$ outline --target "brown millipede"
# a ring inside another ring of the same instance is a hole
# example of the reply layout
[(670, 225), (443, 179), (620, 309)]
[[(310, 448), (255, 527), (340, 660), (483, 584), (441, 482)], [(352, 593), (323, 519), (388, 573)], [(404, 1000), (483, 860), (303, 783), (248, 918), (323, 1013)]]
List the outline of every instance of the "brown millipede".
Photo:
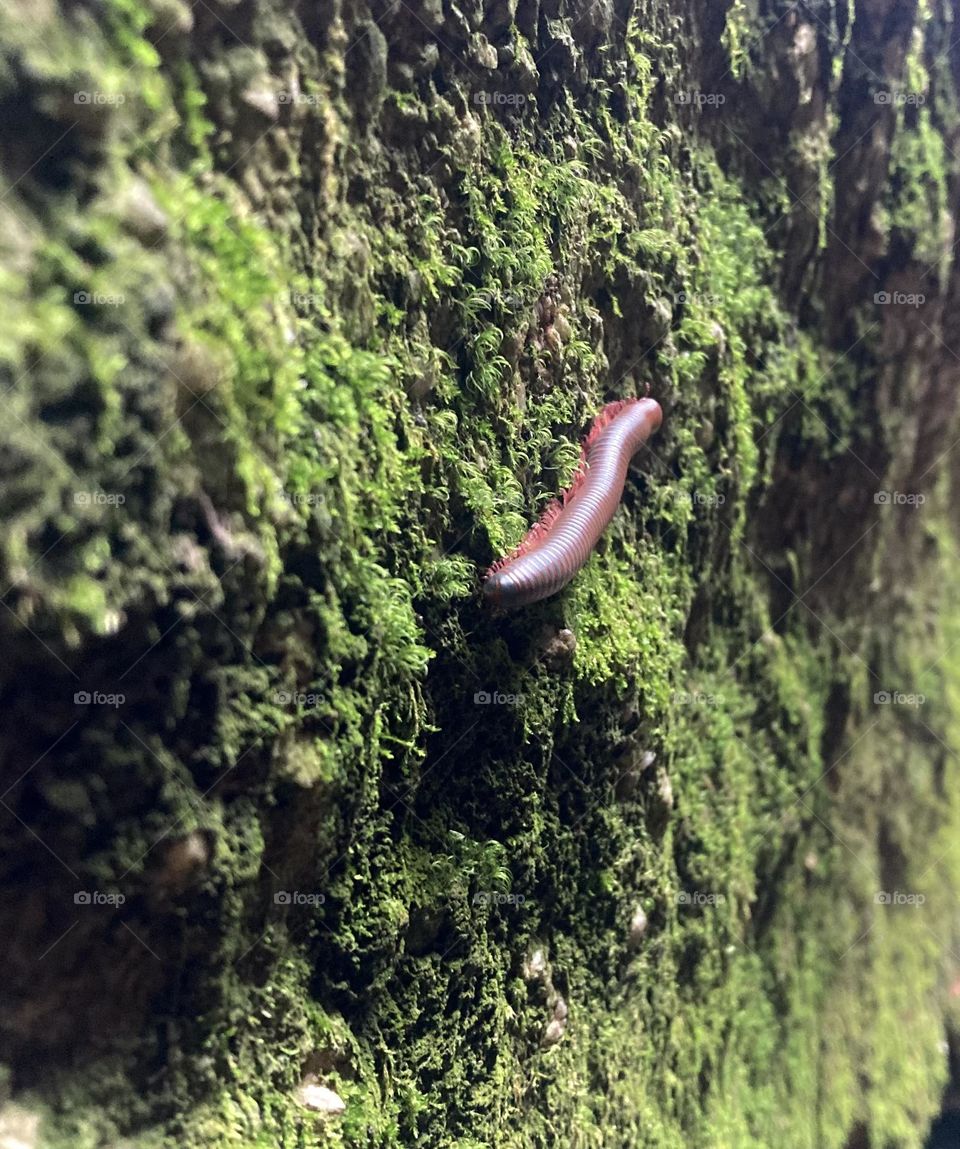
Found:
[(621, 498), (631, 457), (661, 425), (662, 411), (655, 399), (627, 399), (608, 404), (595, 419), (582, 448), (580, 465), (573, 481), (558, 500), (552, 502), (515, 550), (489, 567), (483, 586), (483, 600), (503, 610), (518, 607), (549, 597), (566, 585), (584, 564), (616, 510)]

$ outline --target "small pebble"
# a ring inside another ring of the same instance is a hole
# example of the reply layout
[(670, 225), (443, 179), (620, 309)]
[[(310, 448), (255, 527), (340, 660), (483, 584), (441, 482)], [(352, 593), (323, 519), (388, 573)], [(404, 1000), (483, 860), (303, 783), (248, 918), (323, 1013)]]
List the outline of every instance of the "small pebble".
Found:
[(553, 1007), (553, 1016), (545, 1028), (541, 1041), (541, 1048), (548, 1048), (558, 1043), (562, 1038), (566, 1028), (568, 1016), (568, 1007), (562, 995), (557, 994)]
[(713, 336), (717, 349), (718, 354), (722, 357), (725, 352), (726, 348), (726, 337), (723, 327), (718, 323), (714, 321), (711, 325), (711, 335)]
[(531, 953), (524, 965), (524, 978), (528, 981), (534, 981), (541, 980), (545, 975), (547, 968), (547, 963), (545, 954), (542, 948), (538, 948)]
[(562, 995), (557, 994), (553, 1007), (554, 1016), (554, 1020), (565, 1022), (568, 1017), (568, 1007), (566, 1002)]
[(658, 789), (661, 800), (668, 810), (672, 810), (674, 805), (674, 799), (671, 781), (666, 771), (661, 771), (658, 783)]
[(271, 89), (263, 86), (251, 85), (242, 94), (241, 99), (250, 107), (261, 113), (268, 121), (277, 121), (279, 113), (279, 95)]
[(542, 1047), (547, 1048), (557, 1044), (563, 1037), (565, 1027), (564, 1023), (555, 1019), (549, 1023), (544, 1032), (541, 1042)]
[(566, 627), (557, 631), (546, 630), (541, 638), (542, 660), (551, 669), (557, 669), (570, 662), (576, 649), (577, 641), (574, 632)]
[(172, 888), (183, 888), (209, 863), (210, 853), (207, 834), (196, 830), (172, 842), (165, 851), (162, 870), (158, 878), (163, 884)]
[(648, 919), (646, 914), (642, 907), (636, 906), (630, 923), (628, 941), (631, 948), (637, 948), (640, 944), (646, 932), (648, 924)]
[(330, 1089), (317, 1083), (309, 1082), (301, 1084), (297, 1091), (296, 1098), (302, 1106), (317, 1112), (335, 1115), (340, 1115), (346, 1110), (346, 1104), (337, 1093)]
[(158, 205), (148, 184), (143, 179), (135, 178), (122, 195), (121, 206), (122, 217), (128, 229), (144, 242), (152, 246), (158, 243), (165, 235), (169, 226), (168, 216)]

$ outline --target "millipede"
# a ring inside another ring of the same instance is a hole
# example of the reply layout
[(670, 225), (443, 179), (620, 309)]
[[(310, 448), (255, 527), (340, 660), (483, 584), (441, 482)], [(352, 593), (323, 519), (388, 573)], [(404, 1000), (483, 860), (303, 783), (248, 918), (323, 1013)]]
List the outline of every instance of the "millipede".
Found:
[(516, 608), (550, 597), (564, 587), (584, 565), (620, 503), (631, 458), (662, 425), (662, 408), (653, 398), (634, 398), (608, 403), (594, 420), (582, 447), (581, 459), (572, 482), (559, 498), (552, 501), (516, 549), (488, 568), (482, 590), (484, 601), (501, 610)]

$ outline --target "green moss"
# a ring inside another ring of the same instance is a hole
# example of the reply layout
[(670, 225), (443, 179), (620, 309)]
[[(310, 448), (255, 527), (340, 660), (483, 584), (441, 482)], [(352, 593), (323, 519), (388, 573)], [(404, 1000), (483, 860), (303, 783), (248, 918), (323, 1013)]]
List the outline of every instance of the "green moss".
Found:
[[(49, 1145), (100, 1146), (128, 1134), (141, 1146), (645, 1144), (842, 1146), (855, 1122), (868, 1122), (876, 1144), (915, 1145), (943, 1078), (935, 935), (909, 933), (875, 901), (890, 840), (910, 859), (903, 887), (927, 894), (914, 920), (933, 930), (944, 909), (930, 867), (957, 869), (955, 797), (939, 817), (933, 754), (910, 737), (910, 716), (889, 713), (874, 734), (863, 662), (798, 609), (774, 620), (751, 521), (771, 492), (780, 435), (827, 461), (855, 441), (865, 369), (835, 358), (779, 301), (778, 258), (750, 204), (775, 199), (723, 172), (706, 140), (691, 143), (655, 102), (671, 61), (665, 29), (637, 14), (616, 67), (578, 99), (562, 89), (544, 119), (504, 121), (453, 83), (442, 99), (387, 93), (384, 110), (436, 140), (445, 178), (377, 168), (324, 75), (305, 75), (304, 89), (322, 100), (310, 130), (370, 192), (335, 200), (331, 175), (317, 204), (297, 204), (314, 235), (271, 209), (257, 216), (217, 153), (231, 144), (192, 64), (161, 62), (148, 9), (119, 0), (63, 68), (60, 41), (21, 48), (50, 83), (138, 84), (144, 102), (116, 117), (93, 210), (64, 205), (37, 242), (5, 232), (10, 323), (0, 334), (0, 362), (14, 376), (36, 367), (33, 392), (13, 392), (8, 437), (25, 475), (1, 545), (5, 574), (32, 593), (16, 606), (52, 640), (78, 649), (136, 614), (171, 686), (150, 701), (163, 722), (130, 713), (125, 727), (91, 724), (91, 791), (136, 783), (149, 804), (106, 816), (83, 872), (153, 903), (165, 834), (207, 831), (215, 843), (208, 869), (170, 918), (190, 980), (159, 1051), (144, 1037), (143, 1060), (166, 1065), (155, 1091), (134, 1099), (119, 1056), (55, 1081)], [(574, 472), (584, 431), (603, 403), (649, 385), (669, 414), (600, 547), (565, 594), (520, 618), (491, 622), (474, 603), (480, 568), (513, 545)], [(921, 259), (942, 241), (946, 155), (934, 120), (924, 112), (897, 136), (889, 220)], [(929, 722), (951, 746), (957, 739), (953, 678), (928, 672), (920, 629), (903, 633), (878, 672), (905, 674), (938, 701)], [(147, 181), (170, 223), (160, 251), (132, 237), (109, 193), (128, 186), (132, 170)], [(831, 691), (847, 683), (855, 730), (836, 803), (823, 786)], [(344, 1119), (324, 1123), (297, 1106), (293, 1090), (311, 1064), (348, 1103)], [(746, 69), (749, 12), (732, 6), (724, 43), (736, 77)], [(125, 493), (125, 512), (73, 502), (78, 482)], [(77, 290), (123, 293), (127, 307), (87, 313), (69, 302)], [(562, 1042), (541, 1047), (558, 992), (571, 1010)], [(83, 422), (60, 425), (45, 408), (79, 394)], [(69, 558), (38, 558), (51, 523), (69, 542)], [(562, 625), (577, 637), (568, 663), (546, 649)], [(651, 920), (641, 945), (628, 945), (629, 921), (640, 903)], [(316, 895), (302, 912), (273, 897), (288, 888)], [(943, 563), (952, 557), (943, 506), (937, 520)], [(550, 979), (523, 970), (541, 948)], [(494, 690), (514, 699), (480, 707), (473, 696)], [(829, 186), (816, 207), (823, 240)], [(82, 798), (50, 783), (63, 806)], [(165, 289), (178, 304), (157, 319)], [(798, 577), (806, 556), (782, 556)]]
[(733, 0), (727, 13), (721, 41), (730, 61), (730, 70), (735, 78), (740, 79), (745, 75), (749, 58), (750, 41), (756, 19), (756, 13), (746, 0)]

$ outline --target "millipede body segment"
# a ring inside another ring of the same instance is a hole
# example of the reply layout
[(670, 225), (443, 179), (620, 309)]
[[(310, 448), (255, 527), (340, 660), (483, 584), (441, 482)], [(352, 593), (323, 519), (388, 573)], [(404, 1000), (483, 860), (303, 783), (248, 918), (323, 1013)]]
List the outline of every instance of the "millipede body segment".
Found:
[(491, 565), (483, 585), (483, 600), (500, 609), (512, 609), (549, 597), (565, 586), (585, 563), (620, 502), (631, 457), (661, 425), (662, 411), (657, 401), (645, 398), (624, 400), (608, 404), (595, 420), (583, 445), (581, 462), (572, 484), (559, 499), (549, 505), (518, 547), (509, 555)]

